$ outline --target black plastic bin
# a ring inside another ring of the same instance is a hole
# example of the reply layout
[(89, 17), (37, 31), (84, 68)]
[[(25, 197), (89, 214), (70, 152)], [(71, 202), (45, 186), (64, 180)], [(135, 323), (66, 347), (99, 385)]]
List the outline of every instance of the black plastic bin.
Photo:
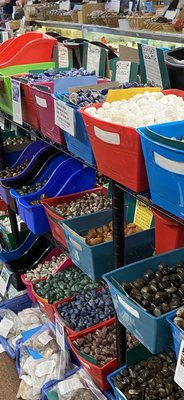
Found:
[(184, 90), (184, 62), (180, 64), (171, 59), (174, 58), (178, 60), (184, 60), (184, 47), (181, 47), (176, 49), (168, 51), (165, 55), (165, 60), (169, 75), (171, 87), (172, 88)]

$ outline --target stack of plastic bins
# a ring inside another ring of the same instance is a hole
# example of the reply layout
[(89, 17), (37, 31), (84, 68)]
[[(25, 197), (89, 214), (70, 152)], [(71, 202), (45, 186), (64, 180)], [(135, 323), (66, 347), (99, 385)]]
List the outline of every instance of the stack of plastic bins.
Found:
[[(183, 219), (184, 213), (184, 206), (182, 198), (182, 194), (184, 190), (183, 160), (184, 152), (184, 145), (181, 141), (182, 132), (184, 125), (184, 121), (176, 122), (153, 126), (149, 127), (154, 134), (150, 135), (146, 128), (138, 128), (137, 130), (140, 134), (148, 176), (152, 201), (160, 207)], [(170, 140), (173, 136), (178, 140)]]
[(77, 192), (79, 190), (85, 190), (93, 188), (95, 185), (95, 171), (88, 167), (83, 167), (79, 161), (72, 159), (70, 159), (63, 162), (57, 170), (57, 174), (53, 177), (52, 182), (47, 183), (37, 192), (35, 194), (24, 196), (18, 199), (17, 205), (19, 214), (30, 230), (36, 234), (42, 234), (50, 231), (50, 229), (46, 214), (42, 204), (35, 205), (29, 204), (33, 201), (38, 200), (40, 201), (40, 194), (47, 193), (48, 198), (50, 197), (63, 195)]
[[(79, 268), (93, 279), (97, 281), (101, 279), (104, 273), (111, 271), (113, 267), (113, 241), (111, 241), (93, 246), (88, 245), (85, 241), (85, 237), (91, 227), (95, 228), (99, 228), (112, 222), (112, 210), (104, 210), (104, 211), (70, 219), (61, 222), (63, 231), (64, 231), (66, 243), (67, 243), (71, 259)], [(126, 264), (134, 262), (153, 255), (154, 249), (154, 228), (125, 237), (126, 253)]]
[(100, 193), (105, 193), (105, 191), (102, 187), (98, 187), (90, 190), (86, 190), (85, 192), (78, 192), (71, 195), (62, 196), (54, 198), (46, 199), (41, 201), (44, 207), (48, 220), (53, 237), (62, 245), (67, 248), (68, 247), (65, 238), (61, 222), (63, 219), (62, 215), (58, 213), (53, 208), (60, 204), (65, 203), (69, 204), (72, 201), (74, 201), (81, 198), (87, 193), (97, 193), (102, 192)]
[(119, 320), (127, 329), (137, 337), (139, 341), (145, 345), (151, 353), (156, 354), (168, 348), (172, 343), (172, 337), (169, 325), (166, 320), (166, 317), (171, 315), (172, 311), (157, 317), (149, 313), (136, 303), (121, 290), (121, 283), (131, 281), (141, 277), (148, 268), (148, 267), (154, 271), (156, 271), (159, 264), (163, 264), (170, 265), (171, 262), (173, 267), (178, 262), (184, 261), (184, 249), (181, 249), (166, 253), (151, 258), (128, 265), (117, 270), (104, 275), (103, 278), (107, 282)]
[[(63, 132), (55, 123), (54, 97), (52, 95), (52, 90), (50, 89), (49, 91), (43, 88), (35, 87), (32, 88), (35, 100), (37, 113), (41, 131), (44, 136), (59, 144), (64, 145), (65, 143)], [(69, 87), (81, 86), (86, 84), (87, 85), (93, 85), (97, 83), (97, 78), (94, 74), (90, 76), (66, 77), (55, 79), (54, 86), (54, 91), (61, 92), (68, 90)]]

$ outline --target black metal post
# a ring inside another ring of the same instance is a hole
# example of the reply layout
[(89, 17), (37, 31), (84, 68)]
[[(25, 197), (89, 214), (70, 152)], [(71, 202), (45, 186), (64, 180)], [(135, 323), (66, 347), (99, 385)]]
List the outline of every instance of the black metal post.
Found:
[[(124, 224), (124, 192), (119, 188), (117, 186), (115, 181), (112, 181), (112, 202), (113, 224), (113, 246), (114, 268), (117, 269), (125, 264), (125, 247)], [(118, 361), (119, 367), (125, 365), (127, 360), (126, 343), (126, 328), (119, 322), (116, 317), (116, 336)]]
[(20, 245), (20, 239), (18, 227), (16, 214), (8, 205), (8, 212), (10, 220), (11, 228), (13, 236), (15, 247), (19, 247)]

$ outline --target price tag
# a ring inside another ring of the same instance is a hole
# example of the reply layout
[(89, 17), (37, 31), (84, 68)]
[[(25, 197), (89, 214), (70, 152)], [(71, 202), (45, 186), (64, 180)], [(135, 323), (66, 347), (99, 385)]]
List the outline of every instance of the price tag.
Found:
[(63, 326), (56, 316), (55, 317), (56, 334), (56, 340), (61, 349), (61, 350), (65, 351), (65, 337), (64, 328)]
[(97, 76), (99, 75), (100, 65), (100, 61), (101, 51), (100, 47), (96, 46), (92, 44), (88, 43), (87, 61), (87, 68), (86, 68), (88, 72), (90, 72), (95, 71), (95, 72)]
[(75, 117), (74, 110), (62, 101), (60, 100), (54, 101), (55, 107), (55, 124), (65, 131), (73, 136), (75, 136), (75, 128), (76, 124), (75, 121)]
[(70, 10), (70, 0), (65, 0), (61, 2), (59, 6), (60, 10), (70, 11), (68, 10)]
[(144, 45), (142, 47), (142, 52), (145, 66), (147, 81), (149, 80), (159, 87), (162, 88), (163, 88), (163, 84), (161, 75), (159, 63), (157, 54), (157, 50), (155, 47)]
[(178, 357), (176, 369), (174, 379), (174, 380), (184, 391), (184, 339), (182, 339), (180, 347), (179, 355)]
[(13, 121), (17, 123), (22, 125), (22, 114), (21, 99), (20, 82), (17, 81), (12, 79), (11, 81), (12, 87), (12, 95), (13, 113)]
[(144, 230), (149, 229), (151, 225), (153, 217), (153, 214), (151, 208), (139, 200), (137, 200), (136, 203), (135, 214), (134, 219), (134, 223), (138, 226)]
[(116, 74), (115, 81), (120, 82), (120, 83), (129, 82), (130, 78), (130, 76), (131, 62), (127, 61), (118, 61), (116, 64)]
[(7, 39), (8, 41), (8, 32), (6, 31), (2, 31), (2, 40), (4, 43)]
[(176, 16), (176, 15), (178, 12), (177, 8), (176, 10), (170, 10), (166, 11), (165, 15), (163, 16), (169, 20), (174, 20)]
[(69, 66), (69, 55), (68, 48), (63, 45), (64, 44), (58, 43), (58, 64), (59, 68), (68, 68)]
[(13, 274), (5, 267), (7, 266), (3, 266), (0, 276), (0, 292), (2, 296), (4, 296), (10, 279), (11, 274)]

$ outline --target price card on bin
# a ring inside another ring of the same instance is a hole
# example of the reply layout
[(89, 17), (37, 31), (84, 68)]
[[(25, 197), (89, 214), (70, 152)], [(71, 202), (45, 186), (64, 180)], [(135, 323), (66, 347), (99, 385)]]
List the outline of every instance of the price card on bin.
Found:
[(75, 113), (72, 107), (70, 107), (64, 102), (60, 100), (56, 100), (54, 101), (55, 107), (54, 105), (55, 113), (55, 124), (65, 131), (66, 132), (73, 136), (75, 136), (75, 128), (76, 124), (75, 117)]

